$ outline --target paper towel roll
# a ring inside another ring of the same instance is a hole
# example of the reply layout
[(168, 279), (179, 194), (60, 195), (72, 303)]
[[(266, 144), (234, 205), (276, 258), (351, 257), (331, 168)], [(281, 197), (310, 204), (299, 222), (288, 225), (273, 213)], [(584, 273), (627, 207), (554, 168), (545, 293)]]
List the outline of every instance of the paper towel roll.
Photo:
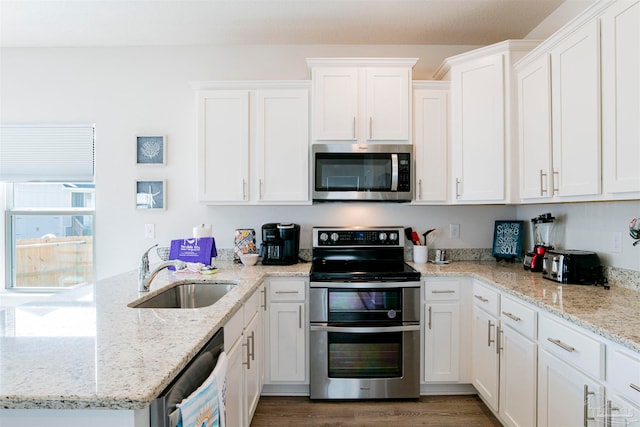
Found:
[(193, 227), (193, 237), (196, 238), (208, 237), (212, 237), (212, 227), (213, 226), (209, 225), (202, 224), (195, 227)]

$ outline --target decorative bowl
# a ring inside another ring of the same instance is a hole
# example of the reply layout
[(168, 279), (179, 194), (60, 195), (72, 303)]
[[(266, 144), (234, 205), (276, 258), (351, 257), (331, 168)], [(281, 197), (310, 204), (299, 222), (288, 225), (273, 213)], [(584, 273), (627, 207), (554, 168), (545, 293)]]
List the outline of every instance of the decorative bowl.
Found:
[(240, 259), (244, 266), (252, 266), (256, 264), (258, 260), (259, 256), (258, 254), (240, 254)]

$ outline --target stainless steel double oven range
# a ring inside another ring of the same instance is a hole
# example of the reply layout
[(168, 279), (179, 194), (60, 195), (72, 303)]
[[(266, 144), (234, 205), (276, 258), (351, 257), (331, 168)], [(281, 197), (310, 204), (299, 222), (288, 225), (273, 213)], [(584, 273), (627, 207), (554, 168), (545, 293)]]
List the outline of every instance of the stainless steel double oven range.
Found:
[(419, 398), (420, 274), (404, 262), (404, 227), (314, 227), (313, 232), (313, 251), (310, 278), (310, 399), (358, 399)]

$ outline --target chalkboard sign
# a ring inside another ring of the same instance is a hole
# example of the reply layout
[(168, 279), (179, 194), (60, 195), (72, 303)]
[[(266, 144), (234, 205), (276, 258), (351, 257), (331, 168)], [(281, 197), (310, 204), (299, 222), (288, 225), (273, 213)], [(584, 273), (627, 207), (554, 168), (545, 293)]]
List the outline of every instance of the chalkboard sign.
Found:
[(522, 251), (524, 228), (524, 221), (495, 221), (494, 235), (493, 239), (492, 256), (496, 258), (497, 261), (504, 260), (512, 261), (521, 259)]

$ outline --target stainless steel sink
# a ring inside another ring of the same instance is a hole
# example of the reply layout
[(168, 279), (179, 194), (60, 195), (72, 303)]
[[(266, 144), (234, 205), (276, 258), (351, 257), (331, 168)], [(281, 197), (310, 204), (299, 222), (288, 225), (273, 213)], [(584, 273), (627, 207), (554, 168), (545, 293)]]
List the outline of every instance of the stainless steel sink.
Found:
[(133, 308), (161, 308), (176, 309), (199, 308), (209, 306), (215, 303), (236, 286), (234, 283), (224, 282), (195, 283), (190, 282), (185, 283), (179, 283), (167, 289), (147, 300), (140, 302), (134, 302), (128, 305)]

